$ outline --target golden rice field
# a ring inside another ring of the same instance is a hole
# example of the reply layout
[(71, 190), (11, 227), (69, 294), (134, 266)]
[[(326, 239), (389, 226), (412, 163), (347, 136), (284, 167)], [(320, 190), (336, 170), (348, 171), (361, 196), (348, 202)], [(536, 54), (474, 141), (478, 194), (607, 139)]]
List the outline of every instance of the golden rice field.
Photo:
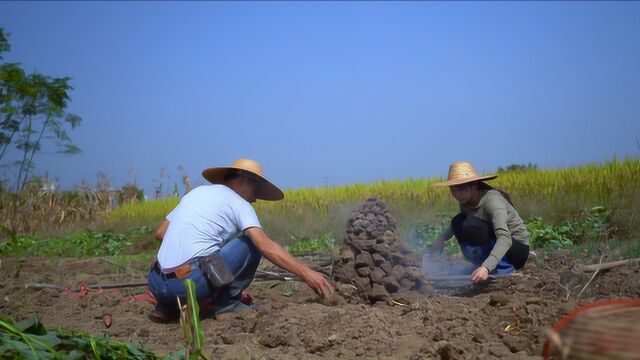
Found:
[[(399, 222), (402, 232), (427, 223), (435, 224), (439, 222), (437, 215), (443, 213), (454, 213), (458, 206), (446, 188), (435, 188), (430, 185), (443, 180), (442, 178), (379, 181), (368, 184), (361, 183), (342, 186), (292, 189), (285, 191), (285, 200), (277, 202), (258, 201), (255, 206), (264, 227), (274, 238), (285, 242), (291, 236), (315, 235), (332, 231), (339, 236), (352, 209), (360, 202), (370, 197), (377, 197), (385, 202)], [(559, 222), (576, 216), (586, 209), (601, 204), (614, 210), (614, 221), (622, 226), (621, 235), (630, 237), (639, 235), (634, 225), (640, 214), (637, 203), (640, 198), (640, 158), (631, 158), (568, 168), (506, 172), (500, 173), (498, 178), (489, 183), (510, 193), (517, 208), (523, 217), (541, 216), (548, 222)], [(107, 214), (103, 218), (105, 225), (118, 228), (125, 226), (142, 225), (155, 226), (179, 202), (177, 198), (164, 199), (124, 205)]]

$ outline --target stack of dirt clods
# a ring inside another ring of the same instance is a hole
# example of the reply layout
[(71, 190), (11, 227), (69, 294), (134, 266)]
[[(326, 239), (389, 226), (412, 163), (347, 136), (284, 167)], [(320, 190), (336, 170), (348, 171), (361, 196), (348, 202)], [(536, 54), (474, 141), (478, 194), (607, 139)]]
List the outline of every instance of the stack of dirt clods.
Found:
[(370, 198), (352, 214), (347, 224), (346, 233), (340, 253), (333, 266), (334, 278), (337, 282), (355, 285), (354, 294), (342, 294), (352, 301), (367, 301), (373, 304), (380, 301), (395, 301), (407, 304), (413, 303), (427, 295), (434, 295), (433, 289), (427, 282), (425, 276), (420, 266), (420, 256), (414, 254), (398, 236), (396, 222), (383, 203), (375, 198)]

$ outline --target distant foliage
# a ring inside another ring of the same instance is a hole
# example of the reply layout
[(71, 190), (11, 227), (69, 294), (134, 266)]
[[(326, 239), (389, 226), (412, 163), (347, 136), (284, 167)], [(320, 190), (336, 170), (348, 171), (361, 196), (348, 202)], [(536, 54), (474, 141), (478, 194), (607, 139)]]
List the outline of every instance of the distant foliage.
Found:
[[(67, 133), (67, 129), (73, 129), (81, 124), (82, 120), (78, 115), (67, 112), (67, 107), (70, 100), (69, 94), (72, 89), (69, 77), (52, 77), (35, 72), (30, 74), (26, 73), (19, 63), (0, 63), (0, 161), (11, 160), (4, 165), (17, 168), (17, 177), (15, 181), (15, 188), (17, 192), (25, 187), (35, 164), (35, 156), (43, 150), (43, 145), (47, 143), (59, 154), (75, 154), (81, 151), (72, 141)], [(9, 51), (11, 47), (8, 42), (8, 36), (0, 26), (0, 53)]]
[(14, 190), (0, 188), (0, 223), (10, 228), (18, 234), (33, 233), (46, 233), (51, 229), (59, 230), (60, 228), (79, 226), (85, 227), (100, 220), (101, 216), (122, 205), (144, 201), (144, 195), (143, 190), (134, 185), (126, 185), (119, 189), (112, 188), (105, 174), (100, 173), (95, 188), (91, 188), (87, 185), (79, 185), (73, 190), (61, 190), (56, 182), (46, 177), (33, 177), (20, 192), (18, 196)]
[(326, 233), (315, 237), (304, 236), (299, 238), (291, 237), (294, 245), (284, 247), (290, 253), (296, 255), (330, 251), (337, 246), (340, 242), (334, 237), (333, 233)]
[[(440, 220), (438, 225), (426, 224), (412, 231), (407, 239), (405, 240), (411, 249), (415, 252), (421, 254), (427, 252), (430, 246), (435, 243), (441, 233), (450, 226), (451, 220), (455, 214), (447, 213), (439, 213), (436, 217)], [(459, 252), (459, 248), (456, 241), (449, 241), (445, 243), (444, 253), (450, 255)]]
[(503, 168), (504, 167), (498, 167), (497, 172), (498, 173), (512, 172), (521, 171), (526, 171), (530, 170), (533, 171), (538, 170), (538, 165), (534, 164), (533, 164), (529, 162), (528, 164), (512, 164)]
[(568, 220), (556, 225), (545, 223), (541, 217), (534, 217), (524, 220), (530, 235), (530, 242), (532, 246), (538, 248), (547, 247), (560, 248), (590, 241), (606, 240), (611, 238), (615, 229), (611, 227), (612, 215), (612, 211), (602, 206), (595, 206), (585, 211), (580, 218)]
[(117, 193), (118, 203), (119, 205), (136, 202), (144, 201), (144, 193), (143, 189), (142, 189), (137, 186), (133, 184), (128, 184), (121, 187), (121, 188)]
[(74, 257), (97, 256), (110, 256), (122, 254), (126, 248), (132, 245), (134, 239), (139, 239), (143, 237), (151, 237), (153, 231), (147, 227), (141, 227), (128, 230), (122, 233), (115, 233), (111, 231), (96, 232), (91, 230), (87, 230), (73, 233), (67, 236), (47, 238), (42, 239), (32, 235), (14, 236), (11, 240), (0, 243), (0, 256), (65, 256)]
[(86, 188), (80, 188), (74, 191), (59, 191), (49, 179), (36, 177), (27, 183), (26, 187), (18, 193), (5, 190), (0, 191), (0, 223), (5, 224), (15, 232), (19, 234), (31, 233), (55, 229), (59, 229), (65, 225), (76, 225), (84, 226), (95, 221), (99, 216), (113, 208), (115, 204), (109, 190), (96, 191)]
[(560, 225), (556, 225), (544, 223), (542, 217), (532, 217), (534, 218), (527, 219), (525, 223), (530, 234), (530, 246), (536, 248), (547, 247), (560, 248), (570, 246), (574, 244), (574, 232), (570, 222), (566, 222)]

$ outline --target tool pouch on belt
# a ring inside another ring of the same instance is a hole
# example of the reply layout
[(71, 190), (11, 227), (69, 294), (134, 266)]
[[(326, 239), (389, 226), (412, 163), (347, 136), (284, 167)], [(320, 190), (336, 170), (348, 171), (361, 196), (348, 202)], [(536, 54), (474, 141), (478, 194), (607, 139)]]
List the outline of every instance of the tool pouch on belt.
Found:
[(214, 252), (214, 253), (200, 259), (199, 262), (200, 268), (203, 272), (205, 276), (214, 287), (223, 287), (229, 285), (234, 280), (234, 276), (229, 269), (218, 252)]

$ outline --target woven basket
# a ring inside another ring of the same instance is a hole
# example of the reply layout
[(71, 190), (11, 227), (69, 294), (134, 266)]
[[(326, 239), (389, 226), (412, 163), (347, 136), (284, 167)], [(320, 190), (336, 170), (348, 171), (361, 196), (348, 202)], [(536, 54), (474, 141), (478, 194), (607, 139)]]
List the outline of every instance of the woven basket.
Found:
[(624, 360), (640, 359), (640, 299), (631, 299), (629, 300), (607, 300), (585, 305), (576, 309), (558, 322), (551, 331), (544, 347), (543, 355), (545, 359), (616, 359)]

